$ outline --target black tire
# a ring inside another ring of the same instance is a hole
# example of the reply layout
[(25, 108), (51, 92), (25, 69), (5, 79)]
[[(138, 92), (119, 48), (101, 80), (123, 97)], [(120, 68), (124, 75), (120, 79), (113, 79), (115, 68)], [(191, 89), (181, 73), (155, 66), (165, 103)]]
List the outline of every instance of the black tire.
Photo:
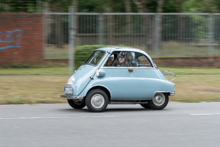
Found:
[(78, 102), (77, 102), (74, 100), (68, 100), (69, 105), (73, 108), (76, 109), (81, 109), (85, 107), (85, 102), (84, 101)]
[(140, 104), (143, 108), (147, 109), (151, 109), (152, 108), (148, 105), (150, 104)]
[(86, 105), (89, 110), (93, 112), (101, 112), (105, 110), (109, 102), (109, 99), (107, 94), (102, 90), (98, 89), (95, 89), (91, 91), (87, 94), (85, 102), (86, 102)]
[[(168, 94), (158, 93), (156, 93), (152, 100), (151, 99), (148, 103), (151, 108), (155, 110), (160, 110), (164, 109), (167, 105), (169, 101), (169, 97)], [(163, 97), (164, 101), (163, 99), (161, 103), (157, 103), (156, 97), (158, 96), (161, 97), (159, 96)]]

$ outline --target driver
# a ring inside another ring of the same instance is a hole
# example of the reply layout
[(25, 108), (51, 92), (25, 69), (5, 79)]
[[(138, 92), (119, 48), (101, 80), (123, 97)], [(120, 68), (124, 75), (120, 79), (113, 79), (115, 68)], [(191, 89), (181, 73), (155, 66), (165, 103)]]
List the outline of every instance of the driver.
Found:
[(117, 66), (126, 67), (127, 67), (125, 56), (125, 53), (123, 52), (122, 51), (119, 55), (118, 62)]

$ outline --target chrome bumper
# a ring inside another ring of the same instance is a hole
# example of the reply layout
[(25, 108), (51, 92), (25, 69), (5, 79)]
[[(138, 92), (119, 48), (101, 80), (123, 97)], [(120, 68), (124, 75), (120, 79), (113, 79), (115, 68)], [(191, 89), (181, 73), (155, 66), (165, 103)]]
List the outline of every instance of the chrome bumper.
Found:
[(60, 97), (64, 99), (68, 99), (81, 100), (83, 99), (83, 97), (77, 96), (72, 96), (60, 95)]
[(175, 96), (175, 92), (170, 92), (170, 96)]

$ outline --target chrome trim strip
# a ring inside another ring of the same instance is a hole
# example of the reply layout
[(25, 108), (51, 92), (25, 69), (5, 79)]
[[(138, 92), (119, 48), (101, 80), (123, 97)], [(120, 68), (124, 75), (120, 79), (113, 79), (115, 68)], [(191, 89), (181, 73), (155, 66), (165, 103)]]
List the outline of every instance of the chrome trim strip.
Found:
[(76, 100), (74, 99), (81, 100), (84, 98), (80, 96), (72, 96), (60, 95), (61, 98), (66, 99), (72, 99)]
[(137, 102), (132, 102), (124, 101), (126, 102), (118, 101), (119, 102), (115, 101), (110, 101), (109, 104), (147, 104), (148, 103), (147, 100), (144, 102), (143, 101)]
[(169, 70), (165, 71), (167, 70), (159, 70), (165, 75), (170, 75), (174, 76), (174, 78), (170, 80), (170, 82), (174, 80), (175, 78), (176, 80), (176, 75)]

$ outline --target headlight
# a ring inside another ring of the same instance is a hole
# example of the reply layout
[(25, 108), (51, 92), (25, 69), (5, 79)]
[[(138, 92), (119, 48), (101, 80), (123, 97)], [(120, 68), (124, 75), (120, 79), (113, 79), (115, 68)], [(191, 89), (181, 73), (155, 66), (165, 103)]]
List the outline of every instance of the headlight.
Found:
[(72, 85), (73, 84), (75, 80), (74, 76), (71, 76), (68, 81), (67, 84), (71, 84)]
[(97, 70), (96, 73), (97, 76), (99, 76), (99, 70)]
[(71, 88), (65, 87), (64, 89), (64, 93), (67, 94), (72, 94), (73, 93), (73, 89)]

